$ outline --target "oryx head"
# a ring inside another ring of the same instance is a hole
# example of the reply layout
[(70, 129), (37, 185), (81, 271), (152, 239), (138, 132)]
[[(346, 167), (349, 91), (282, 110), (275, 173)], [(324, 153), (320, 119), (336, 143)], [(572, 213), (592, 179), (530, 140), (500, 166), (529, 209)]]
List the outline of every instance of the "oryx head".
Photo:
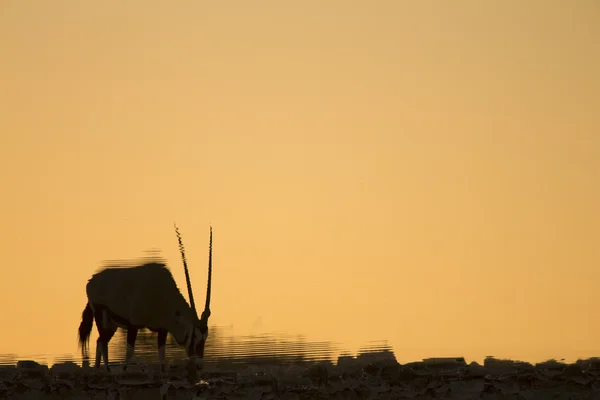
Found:
[(208, 269), (208, 275), (206, 299), (205, 308), (200, 318), (199, 318), (196, 310), (190, 278), (181, 237), (176, 225), (175, 230), (177, 235), (185, 273), (190, 304), (191, 309), (193, 310), (194, 318), (193, 324), (188, 329), (185, 342), (186, 350), (189, 357), (195, 357), (204, 358), (204, 352), (205, 342), (208, 336), (208, 320), (210, 316), (211, 277), (212, 273), (212, 227), (210, 227), (209, 252)]

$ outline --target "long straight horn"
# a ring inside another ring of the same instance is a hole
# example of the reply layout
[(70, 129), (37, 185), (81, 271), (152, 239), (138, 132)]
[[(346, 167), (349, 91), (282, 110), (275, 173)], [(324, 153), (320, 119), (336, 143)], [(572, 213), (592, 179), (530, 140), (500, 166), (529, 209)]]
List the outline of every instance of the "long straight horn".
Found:
[(210, 228), (209, 250), (208, 271), (208, 275), (207, 288), (205, 308), (204, 312), (208, 315), (210, 315), (210, 305), (211, 289), (212, 267), (212, 225)]
[(184, 249), (184, 245), (183, 247), (181, 236), (178, 229), (176, 225), (174, 224), (178, 240), (180, 250), (184, 267), (189, 298), (191, 307), (197, 319), (197, 313), (194, 300), (193, 293), (191, 285), (191, 282), (188, 269)]

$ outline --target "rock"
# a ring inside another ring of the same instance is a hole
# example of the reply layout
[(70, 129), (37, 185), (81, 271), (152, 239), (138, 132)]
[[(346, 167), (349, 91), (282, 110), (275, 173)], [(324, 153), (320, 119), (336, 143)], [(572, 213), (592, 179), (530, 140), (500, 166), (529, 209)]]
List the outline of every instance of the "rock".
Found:
[(451, 377), (455, 376), (461, 372), (461, 370), (465, 369), (467, 365), (463, 357), (456, 358), (436, 358), (424, 359), (423, 362), (427, 370), (436, 372), (436, 374)]
[(32, 360), (19, 360), (17, 363), (16, 367), (19, 369), (34, 369), (40, 368), (44, 367), (40, 364)]
[(17, 370), (19, 375), (26, 378), (31, 378), (35, 379), (43, 377), (45, 378), (48, 371), (48, 365), (42, 365), (34, 361), (30, 360), (21, 360), (17, 362)]
[(484, 367), (486, 372), (496, 374), (515, 374), (519, 372), (529, 371), (533, 371), (534, 367), (529, 363), (524, 362), (520, 361), (497, 359), (492, 357), (487, 357), (484, 361)]
[(466, 367), (467, 365), (463, 357), (458, 357), (454, 358), (433, 358), (423, 359), (423, 362), (426, 366), (436, 368), (455, 368)]
[(3, 366), (5, 365), (1, 366), (0, 367), (0, 382), (7, 381), (11, 379), (17, 375), (18, 373), (17, 367), (13, 365), (9, 366)]
[(140, 386), (147, 385), (153, 382), (153, 375), (146, 372), (140, 371), (127, 371), (122, 373), (121, 373), (118, 379), (118, 383), (129, 386)]
[(365, 364), (386, 362), (397, 363), (396, 357), (392, 351), (386, 349), (384, 350), (376, 351), (360, 353), (357, 358), (356, 358), (358, 362)]
[(60, 378), (66, 378), (77, 375), (81, 372), (81, 367), (73, 362), (69, 361), (70, 362), (66, 362), (59, 364), (54, 364), (50, 369), (50, 375)]
[(473, 377), (484, 377), (486, 374), (486, 369), (482, 366), (476, 362), (472, 362), (468, 365), (467, 370), (467, 375)]
[(583, 360), (577, 360), (576, 365), (578, 365), (585, 371), (600, 371), (600, 358), (596, 357), (591, 358)]
[(338, 358), (336, 365), (341, 368), (356, 367), (357, 365), (357, 359), (354, 357), (350, 355), (340, 355)]
[(548, 360), (541, 363), (537, 363), (535, 366), (535, 370), (541, 373), (546, 376), (553, 376), (561, 374), (565, 370), (567, 366), (563, 363), (555, 360)]
[(393, 380), (396, 384), (403, 383), (413, 381), (422, 377), (424, 375), (417, 373), (414, 369), (404, 366), (402, 366), (396, 373)]
[(570, 364), (572, 365), (567, 365), (559, 376), (564, 377), (580, 377), (585, 376), (585, 374), (580, 366), (576, 364)]
[(328, 382), (329, 374), (328, 365), (323, 363), (319, 363), (309, 367), (303, 375), (309, 379), (313, 384), (318, 386), (327, 384)]

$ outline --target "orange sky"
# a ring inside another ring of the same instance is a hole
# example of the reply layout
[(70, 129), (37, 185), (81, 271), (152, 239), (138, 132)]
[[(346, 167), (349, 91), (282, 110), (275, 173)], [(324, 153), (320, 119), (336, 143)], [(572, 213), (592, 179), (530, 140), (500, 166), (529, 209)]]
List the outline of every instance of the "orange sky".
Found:
[(316, 1), (234, 0), (226, 2), (180, 1), (39, 2), (4, 0), (0, 6), (0, 178), (0, 237), (4, 262), (0, 274), (0, 353), (55, 354), (78, 353), (76, 333), (86, 301), (85, 282), (105, 260), (143, 257), (150, 248), (161, 248), (181, 289), (186, 286), (172, 225), (176, 220), (182, 232), (197, 298), (204, 297), (209, 223), (214, 228), (214, 275), (211, 324), (233, 325), (236, 333), (279, 331), (306, 334), (308, 339), (338, 341), (353, 351), (369, 340), (388, 339), (401, 363), (431, 356), (462, 356), (477, 361), (488, 355), (530, 360), (600, 356), (600, 213), (600, 7), (595, 0), (461, 1)]

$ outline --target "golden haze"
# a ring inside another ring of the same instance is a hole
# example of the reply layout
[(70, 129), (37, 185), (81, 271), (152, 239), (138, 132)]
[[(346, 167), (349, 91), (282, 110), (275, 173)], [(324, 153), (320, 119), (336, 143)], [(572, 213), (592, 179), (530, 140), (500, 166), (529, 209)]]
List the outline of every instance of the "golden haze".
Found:
[(530, 361), (600, 355), (600, 290), (600, 184), (600, 5), (592, 0), (567, 3), (555, 0), (493, 2), (467, 1), (320, 1), (284, 2), (272, 0), (213, 2), (189, 1), (36, 2), (4, 0), (0, 6), (0, 133), (2, 270), (0, 277), (1, 327), (0, 353), (54, 354), (77, 353), (76, 333), (85, 303), (85, 282), (104, 260), (142, 257), (150, 248), (161, 248), (181, 289), (185, 284), (172, 223), (178, 222), (186, 246), (197, 298), (204, 297), (209, 223), (214, 226), (214, 275), (211, 324), (234, 326), (235, 332), (280, 331), (306, 334), (310, 340), (336, 340), (353, 352), (368, 340), (388, 339), (401, 363), (433, 356), (461, 356), (478, 361), (488, 354)]

